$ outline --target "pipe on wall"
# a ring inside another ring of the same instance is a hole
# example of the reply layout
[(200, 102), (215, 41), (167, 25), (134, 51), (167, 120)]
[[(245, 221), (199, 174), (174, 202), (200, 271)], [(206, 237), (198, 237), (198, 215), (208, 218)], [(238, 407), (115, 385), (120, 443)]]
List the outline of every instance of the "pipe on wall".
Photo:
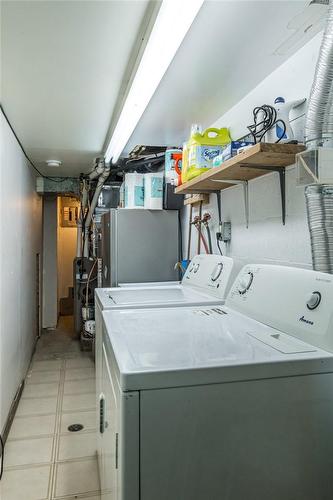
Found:
[(89, 243), (88, 239), (89, 233), (89, 229), (92, 221), (92, 217), (95, 209), (97, 205), (99, 196), (100, 196), (103, 186), (110, 174), (110, 166), (106, 166), (103, 161), (103, 168), (102, 172), (99, 176), (97, 185), (94, 194), (88, 213), (85, 220), (84, 227), (84, 243), (83, 256), (88, 258), (89, 254)]

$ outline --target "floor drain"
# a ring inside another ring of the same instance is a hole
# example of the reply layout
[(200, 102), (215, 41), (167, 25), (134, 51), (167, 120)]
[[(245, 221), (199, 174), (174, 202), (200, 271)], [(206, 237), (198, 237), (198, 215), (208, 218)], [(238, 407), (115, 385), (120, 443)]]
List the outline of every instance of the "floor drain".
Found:
[(69, 426), (68, 429), (71, 432), (76, 432), (80, 431), (85, 427), (81, 424), (73, 424)]

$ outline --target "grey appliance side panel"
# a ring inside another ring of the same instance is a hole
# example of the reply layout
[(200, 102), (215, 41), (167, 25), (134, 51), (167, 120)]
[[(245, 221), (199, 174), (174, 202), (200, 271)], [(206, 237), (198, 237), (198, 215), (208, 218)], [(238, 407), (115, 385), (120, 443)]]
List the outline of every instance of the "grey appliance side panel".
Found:
[(107, 285), (113, 287), (118, 285), (118, 257), (119, 259), (118, 252), (118, 215), (119, 211), (116, 209), (111, 209), (110, 212), (110, 252), (109, 267), (110, 279), (109, 281), (110, 285)]
[(167, 281), (177, 280), (178, 275), (174, 268), (175, 264), (178, 260), (178, 216), (177, 211), (132, 210), (119, 209), (117, 216), (117, 269), (118, 273), (117, 282), (125, 282), (129, 283), (138, 282)]
[(141, 498), (145, 500), (200, 500), (204, 499), (215, 500), (227, 499), (238, 500), (308, 500), (332, 498), (333, 484), (333, 440), (332, 433), (333, 411), (333, 373), (201, 386), (140, 391), (140, 448)]
[(110, 286), (111, 280), (110, 274), (111, 244), (111, 238), (110, 234), (111, 230), (111, 214), (109, 210), (108, 212), (102, 215), (101, 220), (101, 236), (102, 240), (101, 244), (102, 254), (102, 282), (104, 288)]
[[(113, 417), (118, 421), (116, 441), (117, 445), (116, 451), (117, 477), (117, 483), (116, 492), (112, 491), (110, 496), (101, 495), (108, 500), (139, 500), (140, 496), (140, 479), (139, 474), (140, 470), (139, 457), (139, 430), (140, 398), (139, 391), (122, 392), (119, 385), (117, 362), (114, 355), (111, 343), (104, 324), (103, 339), (103, 344), (110, 370), (112, 390), (115, 396), (118, 415)], [(106, 474), (111, 474), (112, 470), (105, 470)], [(106, 450), (109, 455), (111, 450)]]

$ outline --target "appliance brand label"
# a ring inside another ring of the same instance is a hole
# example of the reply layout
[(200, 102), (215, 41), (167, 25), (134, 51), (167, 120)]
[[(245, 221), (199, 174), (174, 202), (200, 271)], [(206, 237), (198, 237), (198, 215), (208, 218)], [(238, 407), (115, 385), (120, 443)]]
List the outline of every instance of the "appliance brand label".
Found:
[(314, 325), (314, 322), (305, 318), (304, 315), (303, 316), (299, 318), (299, 322), (300, 321), (307, 324), (312, 325)]

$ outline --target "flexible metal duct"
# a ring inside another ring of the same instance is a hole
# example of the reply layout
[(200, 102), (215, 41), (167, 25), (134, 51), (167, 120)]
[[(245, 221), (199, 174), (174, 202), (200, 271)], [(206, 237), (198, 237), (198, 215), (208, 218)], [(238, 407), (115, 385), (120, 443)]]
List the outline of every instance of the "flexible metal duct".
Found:
[[(305, 125), (305, 141), (307, 148), (332, 147), (333, 143), (333, 115), (332, 111), (333, 93), (333, 0), (330, 0), (326, 25), (321, 46), (309, 99)], [(317, 184), (306, 186), (305, 193), (307, 214), (311, 245), (313, 268), (318, 271), (329, 273), (333, 273), (333, 185)]]
[(305, 192), (308, 221), (310, 234), (313, 268), (318, 271), (329, 273), (333, 273), (333, 189), (333, 185), (316, 184), (307, 186)]
[(324, 145), (328, 146), (333, 144), (333, 115), (332, 111), (333, 93), (332, 85), (333, 79), (333, 1), (330, 0), (326, 25), (321, 46), (309, 99), (305, 127), (305, 142), (308, 148), (312, 148)]

